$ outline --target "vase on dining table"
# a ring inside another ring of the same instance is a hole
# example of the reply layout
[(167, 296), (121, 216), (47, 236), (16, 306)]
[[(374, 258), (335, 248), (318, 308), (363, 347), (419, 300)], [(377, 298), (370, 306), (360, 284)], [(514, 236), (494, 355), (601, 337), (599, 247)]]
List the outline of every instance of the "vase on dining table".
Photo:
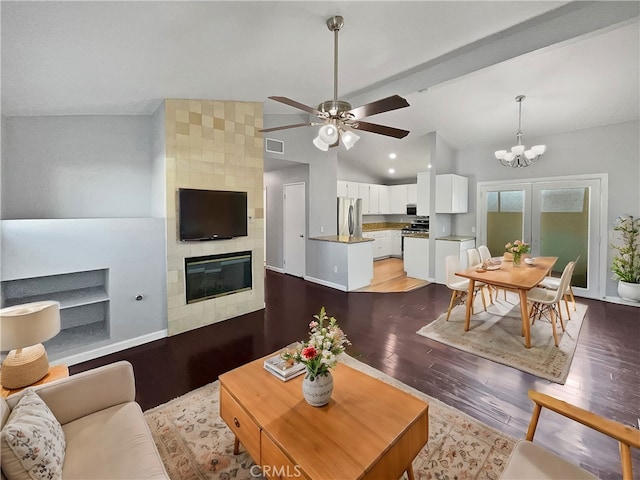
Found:
[(521, 267), (522, 258), (522, 254), (520, 253), (513, 253), (513, 267), (519, 268), (520, 267)]

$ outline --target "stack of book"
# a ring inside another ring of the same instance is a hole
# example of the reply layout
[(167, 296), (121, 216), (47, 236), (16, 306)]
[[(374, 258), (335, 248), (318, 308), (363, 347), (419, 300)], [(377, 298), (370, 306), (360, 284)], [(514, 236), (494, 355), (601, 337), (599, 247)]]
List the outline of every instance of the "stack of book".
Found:
[(298, 363), (282, 359), (280, 353), (264, 360), (264, 368), (270, 373), (284, 381), (287, 381), (305, 372), (306, 366), (302, 363)]

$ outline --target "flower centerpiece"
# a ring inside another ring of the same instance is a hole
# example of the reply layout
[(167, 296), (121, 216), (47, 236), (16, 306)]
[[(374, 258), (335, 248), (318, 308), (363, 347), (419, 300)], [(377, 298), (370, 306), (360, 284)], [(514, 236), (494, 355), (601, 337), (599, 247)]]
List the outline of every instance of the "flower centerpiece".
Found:
[(613, 230), (618, 233), (619, 243), (611, 245), (617, 254), (613, 257), (611, 269), (614, 279), (619, 279), (618, 292), (621, 298), (634, 301), (640, 301), (640, 218), (635, 218), (629, 215), (625, 215), (618, 218), (615, 223)]
[(512, 243), (510, 242), (505, 245), (505, 252), (513, 254), (513, 266), (518, 267), (521, 265), (522, 255), (528, 253), (530, 249), (530, 245), (522, 240), (516, 240)]
[(306, 374), (303, 380), (303, 393), (307, 402), (315, 406), (325, 405), (329, 401), (333, 388), (333, 379), (329, 370), (335, 367), (338, 361), (338, 355), (344, 352), (345, 346), (351, 344), (344, 333), (340, 328), (335, 317), (329, 317), (323, 306), (319, 313), (313, 316), (315, 320), (309, 323), (310, 331), (309, 340), (301, 343), (295, 351), (285, 351), (281, 354), (284, 360), (291, 360), (302, 363), (306, 366)]

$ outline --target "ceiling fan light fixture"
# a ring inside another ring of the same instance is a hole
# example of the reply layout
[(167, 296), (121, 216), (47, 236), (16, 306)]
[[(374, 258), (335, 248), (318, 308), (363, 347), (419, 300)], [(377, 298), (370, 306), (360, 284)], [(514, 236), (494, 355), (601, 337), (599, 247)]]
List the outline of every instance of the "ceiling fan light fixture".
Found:
[(499, 150), (495, 152), (495, 157), (502, 165), (515, 168), (527, 167), (533, 164), (539, 160), (541, 156), (546, 150), (546, 145), (536, 145), (527, 151), (522, 143), (521, 114), (522, 102), (526, 97), (523, 95), (518, 95), (515, 99), (518, 104), (518, 129), (516, 133), (517, 144), (510, 149), (510, 151), (504, 150)]
[(318, 136), (325, 144), (330, 145), (334, 144), (338, 139), (339, 133), (337, 127), (332, 124), (327, 124), (320, 128)]
[(319, 149), (323, 151), (328, 151), (330, 145), (322, 141), (322, 139), (318, 136), (313, 140), (313, 144)]
[(341, 138), (342, 142), (347, 150), (348, 150), (354, 146), (356, 142), (361, 138), (353, 132), (351, 131), (342, 131), (341, 134)]

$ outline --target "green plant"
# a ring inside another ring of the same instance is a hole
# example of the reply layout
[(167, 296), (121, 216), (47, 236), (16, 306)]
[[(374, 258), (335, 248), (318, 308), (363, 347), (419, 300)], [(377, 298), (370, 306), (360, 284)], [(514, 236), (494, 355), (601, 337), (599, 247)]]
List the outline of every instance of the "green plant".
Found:
[(305, 364), (310, 379), (313, 380), (318, 376), (328, 374), (330, 369), (336, 366), (337, 360), (337, 356), (344, 351), (346, 345), (351, 345), (344, 333), (339, 327), (335, 317), (328, 317), (323, 306), (318, 314), (314, 315), (315, 320), (309, 324), (310, 330), (310, 338), (308, 342), (302, 343), (295, 352), (286, 351), (281, 355), (284, 360), (292, 360)]
[(635, 218), (630, 215), (623, 215), (616, 220), (613, 230), (619, 233), (619, 244), (614, 243), (610, 246), (618, 252), (613, 259), (611, 270), (614, 278), (630, 283), (640, 283), (640, 218)]

